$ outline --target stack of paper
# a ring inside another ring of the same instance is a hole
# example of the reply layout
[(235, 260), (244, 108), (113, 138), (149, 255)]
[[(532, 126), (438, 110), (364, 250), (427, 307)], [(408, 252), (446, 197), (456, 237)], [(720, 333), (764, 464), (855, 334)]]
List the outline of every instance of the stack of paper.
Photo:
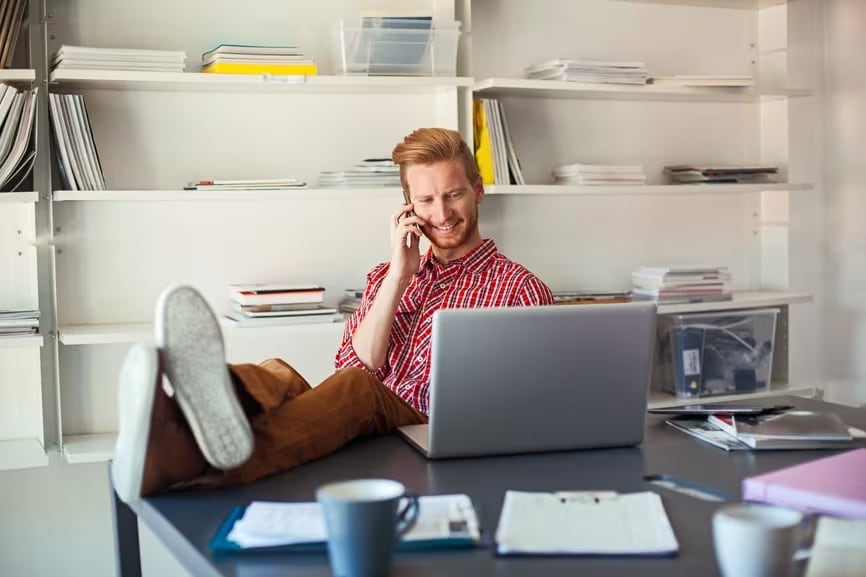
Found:
[(495, 537), (499, 554), (671, 555), (678, 551), (678, 545), (660, 497), (652, 492), (621, 494), (613, 492), (574, 492), (536, 493), (507, 491)]
[(224, 316), (237, 327), (256, 327), (272, 325), (300, 324), (337, 321), (342, 319), (336, 308), (327, 307), (323, 305), (325, 289), (317, 284), (306, 284), (300, 285), (282, 283), (231, 285), (228, 288), (231, 310)]
[(344, 171), (321, 171), (319, 178), (319, 186), (325, 188), (345, 187), (350, 188), (367, 188), (393, 186), (400, 186), (399, 167), (390, 158), (369, 158)]
[(641, 266), (638, 270), (632, 273), (633, 299), (650, 299), (667, 303), (730, 300), (732, 296), (729, 284), (731, 276), (728, 268), (723, 266)]
[(34, 334), (38, 332), (40, 311), (36, 310), (0, 310), (0, 338)]
[(221, 44), (213, 49), (202, 54), (202, 73), (254, 74), (273, 74), (297, 77), (300, 82), (304, 76), (317, 74), (317, 67), (313, 61), (305, 57), (302, 50), (296, 46), (272, 46), (229, 44)]
[(285, 190), (301, 188), (306, 188), (306, 183), (290, 177), (286, 178), (258, 179), (218, 180), (199, 180), (188, 183), (183, 189), (187, 190)]
[(526, 77), (531, 79), (560, 80), (573, 82), (631, 84), (642, 85), (646, 83), (648, 77), (645, 64), (641, 62), (615, 62), (595, 60), (578, 60), (559, 58), (531, 66), (525, 70)]
[(37, 88), (21, 91), (11, 86), (0, 83), (0, 143), (0, 191), (17, 191), (31, 174), (36, 155), (36, 133), (35, 127), (37, 105), (36, 100)]
[(60, 174), (66, 188), (70, 190), (106, 190), (105, 181), (83, 95), (77, 94), (59, 94), (51, 93), (49, 97), (50, 114), (56, 146), (58, 163)]
[(664, 167), (664, 172), (673, 183), (768, 183), (779, 182), (778, 166), (754, 166), (746, 165), (732, 166), (710, 165), (673, 165)]
[(53, 69), (119, 70), (161, 72), (184, 72), (186, 53), (181, 51), (135, 49), (100, 48), (64, 45), (55, 54), (53, 60)]
[(360, 306), (363, 295), (363, 289), (345, 289), (343, 298), (342, 298), (338, 306), (338, 310), (344, 313), (351, 314), (357, 311)]
[[(316, 502), (296, 503), (255, 501), (245, 508), (238, 508), (232, 513), (210, 542), (210, 548), (215, 551), (232, 551), (280, 547), (285, 551), (298, 550), (323, 549), (327, 540), (327, 532), (321, 506)], [(420, 496), (419, 501), (419, 514), (416, 523), (397, 545), (398, 550), (421, 548), (425, 549), (441, 547), (472, 547), (480, 542), (480, 528), (476, 512), (468, 495), (448, 495)]]
[(0, 68), (8, 68), (12, 67), (14, 52), (18, 43), (18, 38), (24, 22), (28, 0), (2, 0), (0, 3)]
[(641, 185), (645, 183), (646, 177), (642, 165), (613, 165), (573, 163), (555, 166), (552, 173), (556, 184), (571, 185)]
[(476, 99), (473, 106), (476, 159), (482, 179), (483, 184), (514, 184), (521, 185), (525, 184), (520, 164), (506, 120), (502, 103), (495, 99)]

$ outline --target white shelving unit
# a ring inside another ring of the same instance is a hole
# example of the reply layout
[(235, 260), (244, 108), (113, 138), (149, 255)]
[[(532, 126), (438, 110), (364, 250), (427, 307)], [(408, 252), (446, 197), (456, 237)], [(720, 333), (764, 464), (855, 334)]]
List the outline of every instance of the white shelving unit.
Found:
[(812, 91), (801, 89), (726, 88), (704, 87), (685, 87), (661, 85), (622, 85), (598, 83), (585, 83), (551, 80), (542, 80), (515, 78), (486, 78), (475, 83), (474, 92), (480, 96), (503, 97), (507, 96), (553, 98), (608, 100), (639, 100), (717, 102), (746, 102), (767, 101), (810, 96)]
[(0, 72), (0, 82), (17, 83), (27, 83), (35, 81), (35, 69), (2, 69)]
[(23, 192), (0, 192), (0, 204), (7, 203), (30, 203), (38, 201), (38, 193), (34, 191), (25, 191)]
[(40, 333), (35, 335), (10, 336), (0, 337), (0, 348), (34, 347), (41, 347), (44, 343), (44, 337)]
[(606, 185), (569, 185), (547, 184), (523, 185), (485, 185), (485, 194), (498, 195), (596, 195), (607, 196), (622, 195), (631, 196), (682, 195), (688, 196), (722, 194), (751, 194), (770, 191), (806, 191), (813, 190), (813, 185), (808, 183), (770, 183), (766, 184), (689, 184), (612, 186)]
[(48, 458), (44, 448), (38, 439), (17, 439), (0, 441), (0, 471), (7, 470), (24, 469), (48, 466)]
[(342, 93), (347, 94), (370, 93), (412, 93), (471, 86), (474, 79), (459, 77), (385, 77), (363, 76), (308, 76), (301, 79), (277, 75), (250, 75), (185, 72), (155, 72), (65, 69), (52, 72), (49, 81), (65, 88), (127, 90), (190, 91), (238, 91), (242, 92), (275, 91), (298, 93)]
[(68, 464), (79, 464), (104, 462), (112, 459), (117, 437), (117, 433), (98, 433), (96, 434), (68, 435), (63, 436), (63, 456)]
[(53, 201), (58, 202), (117, 202), (210, 201), (283, 201), (294, 202), (324, 198), (335, 201), (356, 198), (382, 197), (393, 198), (399, 194), (397, 187), (363, 188), (322, 188), (308, 187), (288, 190), (119, 190), (94, 191), (88, 190), (80, 191), (60, 190), (53, 192)]

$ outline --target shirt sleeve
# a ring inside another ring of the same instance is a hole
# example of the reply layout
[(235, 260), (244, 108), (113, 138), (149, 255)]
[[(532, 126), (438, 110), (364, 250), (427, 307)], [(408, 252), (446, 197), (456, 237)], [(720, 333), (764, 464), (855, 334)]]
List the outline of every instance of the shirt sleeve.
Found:
[(513, 299), (513, 305), (518, 306), (552, 305), (554, 302), (552, 293), (548, 286), (535, 276), (530, 274), (526, 280), (522, 283)]
[(364, 292), (358, 309), (350, 316), (346, 322), (340, 346), (335, 356), (335, 370), (351, 367), (357, 367), (368, 371), (380, 380), (384, 380), (389, 371), (388, 365), (376, 371), (370, 371), (359, 358), (352, 344), (352, 338), (355, 331), (368, 312), (384, 279), (389, 267), (388, 263), (384, 263), (377, 266), (368, 273)]

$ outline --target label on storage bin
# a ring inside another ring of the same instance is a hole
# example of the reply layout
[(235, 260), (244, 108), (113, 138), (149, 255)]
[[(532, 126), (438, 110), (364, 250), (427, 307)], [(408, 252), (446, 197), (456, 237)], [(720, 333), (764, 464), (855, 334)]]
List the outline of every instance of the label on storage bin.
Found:
[(700, 349), (689, 349), (683, 351), (682, 355), (683, 357), (683, 374), (687, 376), (696, 375), (700, 375), (701, 371), (700, 366)]

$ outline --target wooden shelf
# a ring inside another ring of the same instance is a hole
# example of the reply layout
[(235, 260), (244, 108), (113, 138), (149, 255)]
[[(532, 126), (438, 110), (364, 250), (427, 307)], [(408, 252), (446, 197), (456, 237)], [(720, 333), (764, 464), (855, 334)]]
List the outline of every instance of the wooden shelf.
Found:
[(35, 191), (27, 191), (25, 192), (0, 192), (0, 203), (12, 202), (17, 203), (38, 202), (38, 193)]
[(472, 86), (473, 79), (464, 77), (391, 77), (369, 76), (308, 76), (302, 81), (288, 81), (287, 76), (273, 75), (218, 74), (194, 72), (143, 72), (139, 71), (62, 69), (53, 71), (50, 76), (50, 81), (59, 87), (123, 90), (130, 90), (243, 92), (274, 91), (301, 93), (343, 93), (347, 94), (370, 93), (396, 93), (433, 92), (440, 90)]
[(35, 335), (9, 336), (0, 336), (0, 348), (34, 347), (41, 347), (44, 343), (44, 337), (40, 333)]
[(758, 392), (684, 399), (676, 397), (674, 394), (655, 390), (650, 391), (648, 408), (656, 408), (687, 405), (701, 403), (726, 402), (740, 400), (758, 399), (777, 396), (788, 395), (807, 397), (811, 398), (820, 395), (822, 391), (818, 386), (795, 386), (784, 384), (770, 386), (770, 390)]
[(6, 440), (0, 441), (0, 470), (11, 470), (43, 467), (48, 465), (48, 457), (42, 445), (38, 439), (26, 439)]
[(117, 437), (117, 433), (100, 433), (96, 434), (64, 435), (62, 452), (65, 460), (71, 464), (93, 463), (104, 462), (112, 459)]
[(231, 190), (227, 191), (197, 190), (115, 190), (99, 191), (87, 190), (81, 191), (59, 190), (53, 193), (53, 201), (123, 202), (208, 201), (272, 201), (276, 200), (303, 201), (325, 197), (329, 199), (338, 200), (379, 195), (399, 195), (399, 187), (364, 188), (308, 188), (288, 190)]
[(783, 291), (760, 291), (740, 291), (734, 292), (732, 301), (720, 301), (674, 304), (660, 304), (657, 309), (659, 314), (706, 312), (743, 309), (752, 309), (812, 302), (813, 298), (812, 294)]
[(618, 186), (596, 185), (565, 185), (551, 184), (529, 185), (485, 185), (485, 194), (496, 195), (631, 195), (637, 196), (651, 195), (691, 195), (732, 194), (747, 194), (768, 191), (807, 191), (813, 189), (813, 185), (808, 183), (736, 184), (718, 183), (720, 184), (676, 184), (654, 185), (622, 185)]
[(641, 85), (622, 85), (602, 83), (584, 83), (550, 80), (542, 80), (511, 78), (489, 78), (475, 82), (474, 92), (481, 96), (509, 96), (584, 99), (682, 101), (711, 102), (750, 102), (810, 96), (812, 91), (803, 89), (722, 88), (712, 87), (692, 87)]
[[(142, 342), (152, 342), (154, 333), (152, 323), (128, 323), (122, 324), (67, 325), (60, 328), (59, 339), (61, 343), (68, 346), (80, 345), (120, 344)], [(257, 327), (238, 327), (228, 321), (220, 320), (224, 335), (241, 336), (276, 336), (290, 334), (318, 334), (324, 332), (332, 332), (341, 334), (344, 329), (344, 323), (340, 322), (276, 325)]]
[(35, 69), (0, 69), (0, 82), (31, 82), (35, 81)]

